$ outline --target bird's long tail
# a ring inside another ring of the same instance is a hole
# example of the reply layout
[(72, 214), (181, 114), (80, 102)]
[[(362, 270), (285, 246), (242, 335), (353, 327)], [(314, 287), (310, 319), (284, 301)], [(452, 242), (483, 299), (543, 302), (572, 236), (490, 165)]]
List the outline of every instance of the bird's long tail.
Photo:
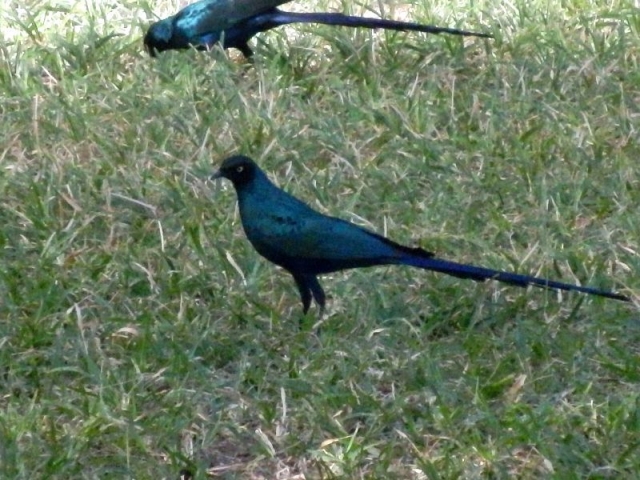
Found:
[(424, 269), (431, 270), (466, 279), (471, 279), (477, 281), (496, 280), (505, 283), (522, 287), (526, 287), (532, 285), (545, 288), (569, 291), (575, 291), (625, 301), (630, 301), (629, 297), (609, 291), (588, 287), (581, 286), (520, 274), (505, 272), (471, 265), (461, 264), (455, 262), (429, 257), (425, 257), (415, 255), (406, 257), (402, 263)]
[(416, 31), (433, 34), (445, 33), (454, 35), (465, 36), (473, 36), (487, 38), (494, 38), (490, 34), (467, 31), (453, 28), (441, 27), (410, 22), (352, 16), (336, 13), (306, 13), (284, 12), (277, 10), (269, 20), (280, 25), (294, 23), (315, 23), (338, 26), (355, 27), (375, 29), (379, 28), (384, 29), (402, 31)]

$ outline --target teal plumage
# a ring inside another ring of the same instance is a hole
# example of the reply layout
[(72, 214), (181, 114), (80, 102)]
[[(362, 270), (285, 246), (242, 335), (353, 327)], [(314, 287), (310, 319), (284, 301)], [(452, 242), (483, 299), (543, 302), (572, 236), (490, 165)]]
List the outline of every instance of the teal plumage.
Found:
[(586, 293), (626, 301), (630, 300), (623, 295), (589, 287), (585, 287), (534, 277), (473, 266), (436, 258), (433, 254), (422, 249), (404, 246), (359, 226), (318, 212), (273, 184), (253, 160), (244, 156), (234, 156), (225, 160), (212, 178), (224, 177), (232, 182), (237, 193), (241, 221), (247, 237), (258, 253), (291, 273), (300, 291), (304, 313), (308, 311), (313, 297), (322, 309), (325, 304), (325, 294), (316, 277), (321, 274), (352, 268), (368, 267), (378, 265), (407, 265), (477, 281), (494, 280), (522, 287), (530, 285)]
[(249, 40), (257, 34), (284, 25), (294, 23), (316, 23), (329, 25), (366, 28), (379, 28), (403, 31), (416, 31), (435, 34), (446, 33), (456, 35), (492, 38), (489, 34), (470, 32), (457, 29), (424, 25), (416, 23), (344, 15), (339, 13), (298, 13), (281, 11), (276, 7), (291, 0), (201, 0), (187, 6), (176, 14), (152, 24), (144, 38), (144, 44), (147, 51), (153, 56), (162, 51), (174, 49), (185, 49), (191, 46), (200, 49), (207, 49), (220, 42), (224, 48), (238, 48), (247, 58), (253, 54), (248, 44)]

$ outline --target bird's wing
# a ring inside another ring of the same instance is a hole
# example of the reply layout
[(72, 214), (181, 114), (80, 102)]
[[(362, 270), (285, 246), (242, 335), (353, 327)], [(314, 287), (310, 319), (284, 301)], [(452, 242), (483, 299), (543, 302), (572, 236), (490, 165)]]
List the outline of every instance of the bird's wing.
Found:
[(213, 32), (220, 32), (225, 30), (245, 19), (261, 13), (292, 0), (202, 0), (188, 6), (179, 13), (176, 22), (178, 28), (189, 32), (192, 37)]
[(392, 257), (399, 254), (394, 243), (376, 234), (358, 226), (336, 218), (326, 216), (309, 209), (301, 214), (294, 212), (279, 213), (271, 211), (254, 220), (252, 228), (248, 229), (247, 234), (254, 245), (263, 255), (304, 259), (351, 260), (367, 258)]

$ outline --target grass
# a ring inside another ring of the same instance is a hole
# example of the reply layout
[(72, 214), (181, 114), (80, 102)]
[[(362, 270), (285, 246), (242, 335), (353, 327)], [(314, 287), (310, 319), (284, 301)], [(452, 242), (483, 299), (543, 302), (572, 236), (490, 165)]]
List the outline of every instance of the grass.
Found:
[[(640, 17), (632, 2), (583, 0), (541, 2), (438, 1), (384, 2), (385, 16), (494, 32), (494, 41), (304, 26), (282, 29), (259, 37), (253, 66), (232, 53), (177, 52), (152, 60), (142, 53), (141, 35), (148, 22), (177, 10), (177, 2), (12, 2), (1, 8), (0, 91), (2, 118), (0, 192), (0, 478), (175, 478), (186, 468), (196, 477), (305, 479), (314, 478), (634, 478), (640, 469), (640, 328), (637, 304), (488, 283), (480, 284), (406, 268), (370, 269), (327, 275), (328, 315), (316, 331), (313, 316), (300, 323), (300, 303), (291, 278), (256, 255), (242, 234), (230, 184), (205, 182), (205, 177), (226, 156), (237, 151), (255, 157), (278, 184), (325, 212), (364, 224), (407, 244), (420, 245), (447, 258), (622, 291), (637, 299), (639, 218)], [(306, 2), (292, 5), (299, 10), (329, 8), (357, 13), (378, 12), (378, 2)]]

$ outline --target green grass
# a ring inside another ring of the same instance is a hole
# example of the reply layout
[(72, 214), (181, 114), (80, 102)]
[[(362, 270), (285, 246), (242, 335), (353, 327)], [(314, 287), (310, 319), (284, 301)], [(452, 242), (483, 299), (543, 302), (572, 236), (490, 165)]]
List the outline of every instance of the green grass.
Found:
[[(322, 279), (329, 297), (328, 314), (317, 331), (313, 315), (300, 323), (301, 306), (292, 278), (259, 257), (243, 236), (230, 184), (204, 181), (224, 157), (237, 151), (255, 157), (277, 183), (321, 210), (369, 226), (396, 239), (460, 261), (619, 290), (637, 299), (639, 259), (640, 15), (631, 1), (566, 1), (384, 1), (385, 16), (494, 32), (494, 41), (305, 26), (281, 29), (259, 37), (253, 66), (232, 53), (170, 52), (153, 61), (142, 53), (141, 34), (150, 21), (175, 11), (178, 2), (115, 2), (12, 2), (0, 8), (0, 113), (0, 478), (33, 479), (177, 478), (179, 470), (190, 469), (198, 479), (213, 473), (223, 478), (432, 478), (635, 478), (640, 470), (640, 326), (637, 305), (572, 294), (471, 282), (406, 268), (381, 268), (338, 273)], [(291, 5), (299, 10), (328, 8), (359, 13), (379, 9), (379, 2), (303, 2)]]

